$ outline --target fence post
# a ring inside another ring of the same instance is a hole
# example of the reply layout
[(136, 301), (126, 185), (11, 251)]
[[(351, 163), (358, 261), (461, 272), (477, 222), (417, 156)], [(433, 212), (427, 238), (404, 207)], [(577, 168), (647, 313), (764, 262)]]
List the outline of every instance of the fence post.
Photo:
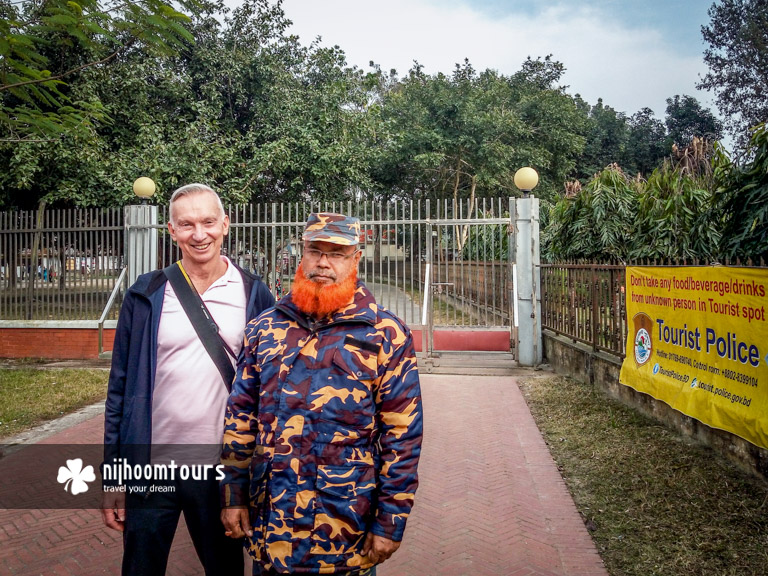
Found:
[(592, 309), (591, 313), (592, 323), (592, 347), (595, 352), (598, 350), (599, 340), (599, 329), (600, 325), (599, 316), (599, 300), (600, 291), (598, 285), (597, 267), (593, 265), (591, 268), (592, 275), (591, 280), (591, 289)]
[(518, 317), (518, 333), (516, 345), (518, 364), (522, 366), (535, 366), (542, 363), (540, 267), (539, 222), (539, 200), (532, 195), (527, 198), (516, 199), (515, 228), (517, 232), (516, 251), (516, 274), (517, 286), (516, 290)]
[(433, 230), (433, 226), (430, 220), (430, 200), (426, 199), (426, 261), (424, 285), (423, 312), (423, 319), (422, 324), (426, 319), (426, 323), (422, 328), (422, 349), (424, 358), (432, 358), (434, 354), (434, 312), (433, 308), (434, 304), (432, 283), (435, 281), (432, 276), (433, 272), (433, 261), (434, 257), (433, 246), (433, 233), (438, 234)]
[[(282, 279), (280, 276), (282, 272), (281, 267), (283, 263), (278, 263), (277, 238), (277, 227), (274, 225), (277, 221), (277, 203), (273, 202), (271, 205), (271, 216), (272, 220), (271, 233), (270, 262), (271, 278), (268, 277), (269, 287), (277, 301), (282, 297), (281, 290)], [(277, 290), (280, 286), (280, 291)]]
[(508, 200), (509, 204), (509, 214), (510, 220), (508, 226), (507, 236), (508, 240), (508, 264), (507, 268), (508, 280), (508, 296), (509, 308), (511, 349), (513, 350), (514, 358), (517, 359), (519, 352), (517, 343), (518, 341), (518, 318), (519, 314), (517, 297), (516, 260), (517, 241), (516, 232), (516, 199), (511, 196)]
[(158, 236), (157, 226), (158, 222), (158, 207), (153, 205), (130, 205), (125, 207), (124, 215), (126, 258), (128, 270), (128, 286), (132, 285), (140, 275), (156, 269), (158, 264), (157, 252)]

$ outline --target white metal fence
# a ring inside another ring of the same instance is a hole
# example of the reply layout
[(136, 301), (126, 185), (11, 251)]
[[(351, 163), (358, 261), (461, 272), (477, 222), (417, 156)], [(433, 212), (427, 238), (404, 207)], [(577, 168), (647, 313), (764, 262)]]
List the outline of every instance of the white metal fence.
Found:
[(115, 281), (124, 265), (123, 250), (123, 226), (122, 209), (101, 209), (75, 210), (61, 210), (0, 212), (0, 320), (73, 320), (98, 318), (106, 303)]
[[(482, 199), (473, 203), (447, 200), (417, 202), (318, 204), (278, 203), (228, 207), (231, 229), (222, 251), (242, 267), (260, 274), (278, 299), (289, 290), (302, 249), (301, 235), (309, 212), (319, 210), (341, 212), (359, 217), (362, 225), (360, 274), (382, 305), (391, 309), (412, 326), (421, 324), (425, 269), (429, 263), (434, 291), (434, 325), (464, 327), (511, 327), (511, 246), (510, 199)], [(0, 320), (85, 320), (100, 319), (122, 269), (127, 263), (123, 209), (95, 209), (91, 210), (48, 210), (43, 213), (17, 211), (0, 213)], [(181, 257), (165, 228), (167, 209), (159, 208), (157, 268), (163, 267)], [(105, 318), (116, 318), (126, 286), (119, 286)]]

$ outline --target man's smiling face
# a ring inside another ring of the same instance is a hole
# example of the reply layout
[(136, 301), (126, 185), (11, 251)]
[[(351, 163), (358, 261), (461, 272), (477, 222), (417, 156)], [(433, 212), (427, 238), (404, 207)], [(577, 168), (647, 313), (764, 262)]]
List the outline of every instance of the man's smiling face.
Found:
[(204, 191), (179, 197), (171, 206), (168, 227), (171, 236), (177, 243), (182, 252), (185, 263), (189, 264), (204, 265), (219, 258), (224, 237), (228, 234), (229, 220), (222, 210), (214, 195)]

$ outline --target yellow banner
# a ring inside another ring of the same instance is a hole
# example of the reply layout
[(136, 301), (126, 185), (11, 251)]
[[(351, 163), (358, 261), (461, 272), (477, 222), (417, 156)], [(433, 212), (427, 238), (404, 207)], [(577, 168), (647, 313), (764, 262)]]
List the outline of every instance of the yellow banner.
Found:
[(626, 295), (628, 330), (626, 357), (620, 371), (620, 382), (666, 403), (675, 409), (712, 427), (729, 431), (760, 447), (768, 448), (768, 323), (766, 319), (766, 295), (768, 291), (768, 270), (743, 268), (710, 267), (706, 268), (678, 267), (626, 267)]

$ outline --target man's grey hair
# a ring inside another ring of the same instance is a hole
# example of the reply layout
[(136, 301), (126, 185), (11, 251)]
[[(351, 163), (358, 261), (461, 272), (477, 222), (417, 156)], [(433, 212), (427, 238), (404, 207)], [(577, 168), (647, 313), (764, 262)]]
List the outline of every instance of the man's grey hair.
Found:
[(174, 222), (173, 213), (174, 215), (173, 205), (179, 198), (202, 193), (210, 193), (215, 197), (219, 207), (221, 218), (226, 214), (221, 200), (218, 194), (213, 189), (206, 185), (198, 183), (192, 183), (181, 187), (174, 191), (169, 202), (169, 213), (171, 222)]

